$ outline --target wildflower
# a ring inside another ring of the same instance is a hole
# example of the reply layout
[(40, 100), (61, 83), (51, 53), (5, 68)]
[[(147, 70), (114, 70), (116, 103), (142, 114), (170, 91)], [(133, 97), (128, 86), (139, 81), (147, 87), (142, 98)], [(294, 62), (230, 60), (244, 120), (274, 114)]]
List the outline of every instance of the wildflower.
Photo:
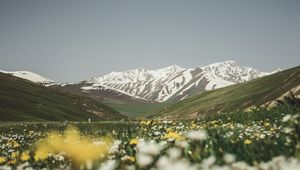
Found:
[(196, 170), (196, 167), (190, 165), (190, 164), (187, 159), (182, 159), (175, 161), (175, 162), (170, 159), (169, 160), (166, 156), (162, 156), (157, 162), (157, 166), (159, 170)]
[(131, 139), (129, 143), (130, 145), (134, 145), (138, 144), (138, 139), (136, 138), (132, 138), (134, 139)]
[(182, 153), (180, 149), (176, 148), (172, 148), (168, 150), (168, 154), (170, 158), (175, 159), (180, 158), (180, 157)]
[(18, 148), (20, 146), (19, 143), (14, 140), (12, 140), (7, 144), (14, 148)]
[(37, 150), (35, 152), (34, 158), (36, 161), (41, 160), (45, 160), (47, 158), (49, 150), (48, 147), (47, 148), (44, 144), (43, 146), (39, 146)]
[(128, 159), (129, 161), (134, 162), (135, 162), (135, 157), (131, 156), (129, 156)]
[(1, 157), (0, 155), (0, 164), (4, 164), (6, 162), (6, 158), (5, 157)]
[(183, 140), (185, 138), (183, 137), (177, 133), (175, 132), (170, 132), (163, 137), (166, 139), (181, 140)]
[(121, 160), (124, 161), (135, 162), (135, 157), (126, 155), (127, 156), (122, 157)]
[(18, 157), (19, 153), (20, 152), (12, 152), (11, 157), (11, 158), (16, 159)]
[(158, 136), (162, 134), (160, 133), (162, 132), (156, 131), (155, 130), (154, 135)]
[(22, 153), (20, 158), (22, 161), (26, 161), (30, 159), (30, 156), (28, 151)]
[(263, 139), (267, 136), (264, 134), (260, 134), (259, 137), (261, 139)]
[(215, 156), (211, 155), (213, 156), (211, 156), (206, 159), (202, 161), (202, 169), (211, 169), (208, 167), (210, 167), (214, 164), (216, 160)]
[(188, 147), (188, 142), (184, 140), (180, 140), (182, 141), (175, 141), (175, 144), (177, 147), (184, 148)]
[(150, 125), (151, 124), (151, 120), (147, 120), (149, 121), (143, 121), (142, 120), (141, 125), (145, 124), (143, 125)]
[(65, 152), (74, 162), (78, 166), (87, 161), (92, 161), (99, 158), (101, 155), (105, 155), (108, 151), (108, 143), (110, 143), (110, 139), (105, 139), (100, 143), (95, 144), (92, 140), (87, 137), (82, 137), (75, 128), (68, 128), (63, 135), (56, 133), (50, 133), (47, 138), (38, 142), (37, 145), (38, 146), (35, 155), (35, 160), (42, 160), (46, 158), (49, 153), (58, 153)]
[(13, 148), (17, 148), (21, 145), (15, 141), (13, 143)]
[(252, 144), (252, 141), (248, 139), (247, 138), (244, 142), (245, 146), (246, 145)]
[(109, 160), (105, 162), (104, 162), (99, 169), (100, 170), (113, 170), (117, 168), (117, 165), (115, 160)]
[(141, 142), (137, 144), (137, 151), (144, 154), (152, 155), (155, 156), (153, 155), (158, 155), (163, 148), (163, 146), (162, 145), (157, 143), (153, 141), (148, 141), (150, 142)]
[(166, 131), (168, 133), (172, 131), (172, 128), (167, 128)]
[(287, 127), (283, 129), (283, 132), (288, 134), (293, 132), (294, 130), (291, 128)]
[[(115, 140), (109, 149), (109, 154), (111, 154), (116, 153), (119, 149), (119, 147), (122, 142), (119, 140)], [(98, 144), (96, 145), (101, 145), (104, 143), (101, 141), (96, 143)]]
[(286, 122), (290, 120), (292, 117), (291, 115), (285, 115), (282, 120), (282, 122)]
[(223, 158), (225, 162), (229, 164), (234, 162), (235, 160), (235, 156), (231, 154), (227, 154), (229, 153), (225, 154)]
[(202, 141), (200, 140), (205, 140), (207, 139), (207, 135), (206, 131), (202, 130), (197, 130), (199, 131), (194, 131), (188, 132), (187, 137), (191, 139), (192, 140), (197, 140)]
[(138, 153), (137, 156), (137, 162), (140, 167), (144, 167), (152, 163), (153, 159), (150, 155), (147, 155), (142, 153)]

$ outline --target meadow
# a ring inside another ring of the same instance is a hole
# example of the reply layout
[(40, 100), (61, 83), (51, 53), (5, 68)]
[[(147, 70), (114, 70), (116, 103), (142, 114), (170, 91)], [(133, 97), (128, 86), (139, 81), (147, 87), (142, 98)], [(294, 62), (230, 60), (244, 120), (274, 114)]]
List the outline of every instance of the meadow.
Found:
[(78, 122), (10, 122), (0, 124), (0, 169), (70, 169), (133, 170), (137, 169), (148, 170), (170, 170), (223, 169), (259, 169), (263, 170), (276, 169), (300, 169), (300, 112), (298, 107), (287, 105), (283, 105), (272, 109), (262, 108), (253, 108), (249, 110), (206, 115), (195, 120), (162, 120), (156, 119), (152, 120), (132, 121)]

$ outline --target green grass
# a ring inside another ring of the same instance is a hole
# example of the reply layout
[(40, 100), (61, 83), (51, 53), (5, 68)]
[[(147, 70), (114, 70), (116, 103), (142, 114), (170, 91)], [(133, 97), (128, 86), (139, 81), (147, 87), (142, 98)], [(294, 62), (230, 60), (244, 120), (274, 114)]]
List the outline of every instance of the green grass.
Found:
[(142, 118), (155, 111), (159, 110), (164, 107), (165, 107), (171, 103), (163, 102), (165, 103), (154, 103), (143, 101), (131, 101), (119, 100), (109, 99), (111, 100), (107, 100), (103, 101), (104, 104), (110, 107), (127, 116), (133, 118)]
[[(208, 115), (198, 120), (187, 120), (165, 121), (154, 120), (147, 124), (137, 121), (130, 121), (126, 122), (118, 121), (113, 121), (89, 123), (77, 122), (29, 122), (13, 123), (11, 122), (0, 124), (0, 136), (3, 140), (0, 141), (2, 148), (0, 152), (0, 157), (8, 158), (4, 164), (12, 166), (20, 164), (25, 162), (17, 161), (16, 164), (11, 165), (9, 160), (14, 159), (11, 152), (16, 153), (20, 153), (27, 151), (32, 155), (28, 161), (29, 168), (40, 169), (44, 168), (53, 169), (57, 168), (61, 165), (70, 165), (69, 157), (64, 154), (65, 159), (56, 159), (55, 155), (50, 154), (47, 159), (40, 161), (36, 161), (33, 157), (36, 151), (34, 146), (37, 141), (47, 136), (47, 132), (56, 131), (63, 133), (68, 126), (75, 126), (83, 137), (90, 137), (96, 141), (101, 140), (101, 137), (109, 135), (112, 140), (116, 140), (118, 144), (118, 148), (114, 151), (109, 153), (109, 157), (117, 162), (117, 167), (114, 169), (126, 169), (127, 166), (133, 165), (137, 169), (155, 169), (157, 161), (162, 158), (166, 158), (173, 149), (180, 150), (181, 153), (176, 161), (186, 160), (188, 164), (193, 165), (204, 163), (212, 155), (215, 159), (214, 165), (219, 166), (230, 166), (237, 162), (244, 162), (252, 166), (260, 163), (269, 161), (278, 156), (289, 158), (299, 158), (299, 133), (295, 133), (299, 128), (299, 108), (289, 105), (282, 105), (273, 109), (260, 108), (256, 109), (251, 112), (235, 112), (214, 114)], [(129, 156), (135, 160), (139, 155), (140, 150), (135, 145), (130, 144), (131, 139), (137, 139), (142, 139), (137, 142), (150, 141), (158, 144), (163, 147), (158, 154), (153, 156), (153, 163), (144, 168), (140, 167), (138, 162), (134, 161), (127, 161), (125, 158)], [(187, 135), (190, 131), (204, 131), (208, 136), (200, 140), (195, 140)], [(167, 139), (166, 136), (170, 132), (175, 133), (184, 137), (184, 138), (177, 141)], [(227, 163), (223, 160), (225, 154), (231, 154), (235, 156), (235, 161), (231, 163)], [(96, 160), (94, 169), (98, 169), (97, 166), (103, 160)], [(286, 115), (290, 115), (290, 119), (286, 121), (282, 121)], [(12, 141), (18, 142), (19, 146), (15, 147)], [(245, 143), (245, 141), (250, 141), (250, 143)], [(285, 131), (290, 128), (289, 132)], [(183, 141), (184, 145), (180, 145)], [(63, 155), (59, 153), (53, 153), (58, 154)]]
[(29, 82), (30, 81), (25, 80), (1, 73), (0, 76), (0, 121), (61, 121), (65, 120), (72, 121), (87, 121), (90, 117), (93, 121), (98, 120), (105, 120), (120, 119), (124, 117), (111, 108), (96, 101), (91, 99), (66, 93), (56, 89), (49, 88)]
[(300, 67), (296, 67), (275, 74), (255, 79), (251, 81), (230, 86), (223, 88), (194, 95), (184, 100), (164, 108), (158, 113), (154, 113), (149, 117), (158, 117), (181, 118), (194, 118), (197, 114), (207, 114), (215, 112), (230, 110), (242, 109), (254, 105), (261, 105), (265, 103), (276, 99), (289, 90), (299, 85), (300, 83)]

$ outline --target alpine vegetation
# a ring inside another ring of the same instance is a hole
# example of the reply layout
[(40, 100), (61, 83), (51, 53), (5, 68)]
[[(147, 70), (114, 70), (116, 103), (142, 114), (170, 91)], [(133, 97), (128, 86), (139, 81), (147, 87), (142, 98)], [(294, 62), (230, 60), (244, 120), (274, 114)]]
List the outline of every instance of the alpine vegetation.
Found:
[[(185, 169), (190, 170), (205, 169), (209, 170), (226, 169), (235, 169), (239, 170), (250, 169), (264, 170), (273, 169), (277, 170), (284, 169), (300, 169), (300, 163), (300, 137), (298, 132), (300, 127), (300, 115), (299, 108), (289, 105), (283, 105), (272, 109), (262, 108), (254, 108), (246, 112), (238, 112), (214, 114), (199, 120), (176, 121), (172, 120), (153, 120), (122, 122), (76, 123), (21, 123), (17, 125), (13, 123), (1, 124), (0, 143), (1, 148), (0, 159), (1, 169), (72, 169), (131, 170), (145, 169), (162, 170), (171, 169), (180, 170)], [(50, 128), (52, 132), (48, 132)]]

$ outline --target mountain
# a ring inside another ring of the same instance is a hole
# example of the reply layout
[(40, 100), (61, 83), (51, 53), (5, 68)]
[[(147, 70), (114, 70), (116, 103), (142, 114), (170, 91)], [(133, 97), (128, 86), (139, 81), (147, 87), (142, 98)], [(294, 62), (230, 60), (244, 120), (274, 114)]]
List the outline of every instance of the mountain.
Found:
[(35, 83), (38, 83), (46, 85), (51, 85), (55, 83), (54, 81), (46, 78), (38, 74), (28, 71), (14, 71), (10, 72), (8, 71), (0, 70), (0, 73), (10, 74), (16, 77), (17, 77), (31, 81)]
[(5, 72), (15, 76), (48, 86), (59, 86), (65, 91), (74, 92), (77, 94), (81, 94), (96, 98), (104, 99), (117, 98), (138, 100), (142, 100), (145, 102), (165, 102), (168, 100), (175, 101), (179, 101), (194, 94), (227, 86), (247, 81), (270, 74), (270, 73), (261, 72), (250, 67), (241, 66), (234, 61), (225, 61), (197, 68), (183, 68), (175, 65), (160, 69), (154, 70), (142, 69), (137, 69), (120, 72), (115, 72), (99, 77), (93, 77), (89, 80), (76, 83), (68, 83), (60, 84), (34, 73), (27, 71)]
[(93, 77), (88, 81), (91, 85), (82, 87), (82, 90), (88, 91), (91, 90), (96, 90), (100, 88), (110, 89), (116, 91), (138, 98), (148, 101), (163, 102), (170, 100), (179, 101), (193, 94), (215, 89), (247, 81), (270, 74), (270, 73), (261, 72), (253, 68), (239, 65), (234, 61), (225, 61), (193, 69), (191, 68), (182, 68), (176, 65), (156, 70), (137, 69), (121, 72), (115, 72), (99, 77)]
[(58, 83), (32, 72), (26, 71), (15, 71), (11, 72), (0, 70), (0, 72), (16, 77), (24, 79), (24, 81), (33, 82), (33, 83), (45, 86), (51, 89), (58, 90), (66, 93), (70, 93), (85, 98), (91, 98), (108, 106), (121, 113), (124, 115), (131, 117), (142, 116), (144, 113), (152, 111), (152, 109), (156, 108), (161, 105), (147, 101), (129, 94), (127, 94), (107, 88), (99, 86), (93, 89), (86, 89), (81, 87), (87, 87), (93, 84), (86, 81), (83, 81), (75, 83)]
[(81, 81), (83, 82), (74, 83), (58, 84), (50, 86), (48, 87), (51, 88), (58, 89), (63, 91), (85, 97), (93, 98), (93, 99), (98, 101), (112, 108), (126, 116), (135, 118), (138, 117), (143, 117), (145, 112), (146, 113), (147, 113), (155, 110), (161, 108), (167, 104), (164, 103), (160, 103), (147, 101), (139, 98), (133, 97), (135, 96), (125, 94), (111, 89), (100, 86), (96, 86), (98, 87), (94, 89), (90, 89), (86, 90), (81, 88), (83, 87), (87, 87), (92, 85), (93, 84), (85, 81)]
[(183, 100), (179, 102), (168, 106), (161, 110), (154, 113), (149, 117), (169, 118), (173, 119), (180, 118), (184, 119), (195, 118), (204, 114), (219, 112), (229, 110), (245, 109), (252, 106), (257, 106), (264, 105), (269, 106), (276, 100), (284, 96), (292, 91), (295, 95), (295, 96), (300, 97), (300, 66), (293, 68), (276, 73), (249, 81), (226, 87), (197, 94), (189, 98)]
[(75, 83), (65, 83), (61, 84), (51, 81), (47, 81), (50, 83), (42, 83), (47, 82), (42, 79), (37, 80), (27, 78), (34, 76), (21, 77), (35, 82), (40, 83), (51, 88), (58, 89), (65, 92), (85, 97), (92, 98), (128, 116), (138, 117), (145, 115), (142, 113), (148, 113), (166, 106), (171, 103), (182, 100), (193, 95), (207, 91), (247, 81), (270, 74), (270, 73), (261, 72), (252, 68), (240, 65), (234, 61), (225, 61), (197, 68), (185, 68), (175, 65), (156, 70), (141, 69), (137, 69), (120, 72), (115, 72), (99, 77), (93, 77), (88, 80)]
[(120, 120), (126, 117), (118, 113), (113, 109), (94, 100), (93, 99), (64, 92), (59, 89), (51, 88), (23, 79), (25, 77), (39, 83), (42, 82), (49, 82), (48, 79), (39, 79), (42, 77), (36, 76), (32, 76), (36, 74), (28, 74), (24, 75), (22, 71), (21, 74), (22, 78), (16, 77), (17, 74), (8, 74), (0, 73), (0, 121), (86, 121), (90, 118), (92, 121), (107, 120)]

